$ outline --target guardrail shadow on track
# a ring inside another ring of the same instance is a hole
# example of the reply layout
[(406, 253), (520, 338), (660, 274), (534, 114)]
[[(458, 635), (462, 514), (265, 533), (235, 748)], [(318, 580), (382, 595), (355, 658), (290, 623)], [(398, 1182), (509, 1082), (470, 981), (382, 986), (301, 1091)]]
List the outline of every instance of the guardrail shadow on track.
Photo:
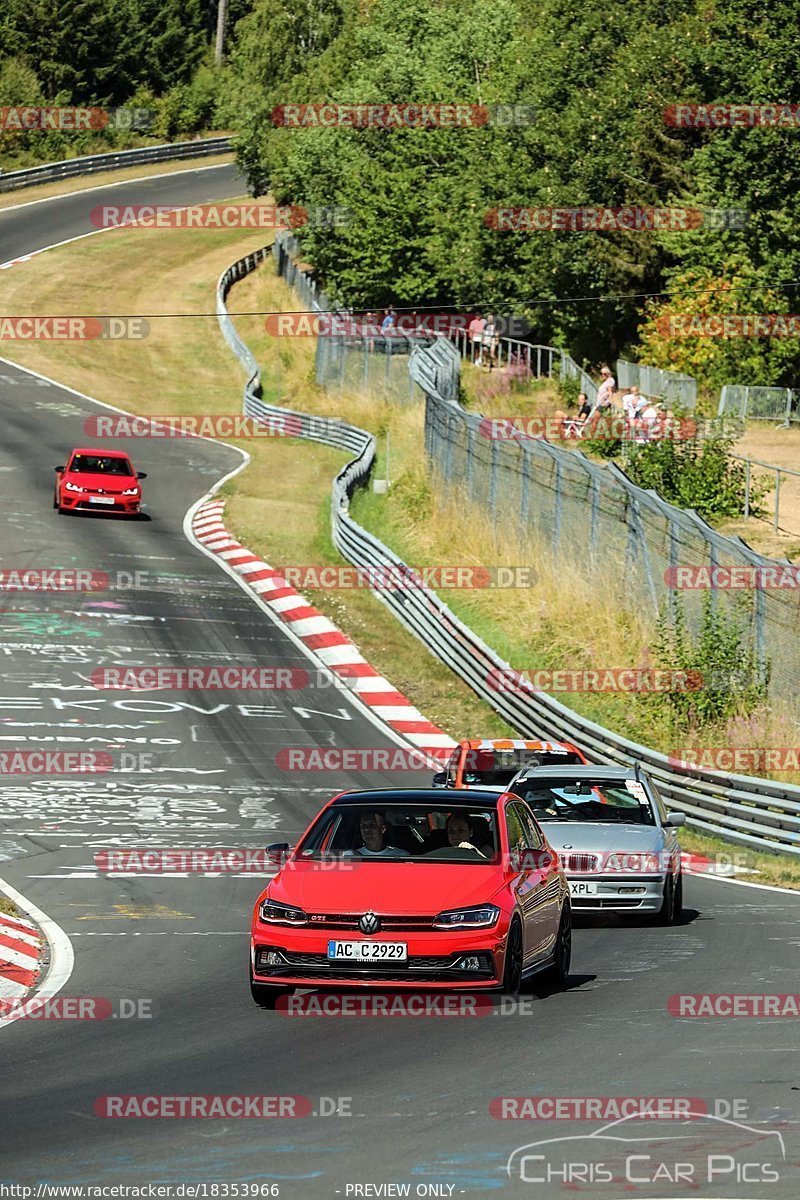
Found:
[[(690, 773), (673, 770), (667, 756), (640, 745), (585, 718), (543, 692), (518, 694), (493, 689), (487, 680), (512, 669), (449, 609), (433, 590), (422, 588), (393, 592), (382, 589), (372, 592), (396, 618), (523, 736), (578, 742), (592, 762), (625, 765), (636, 759), (646, 764), (666, 801), (686, 813), (689, 824), (742, 845), (800, 856), (800, 787), (747, 776), (725, 776), (699, 769)], [(269, 245), (235, 262), (222, 274), (217, 286), (216, 310), (222, 334), (248, 374), (244, 395), (244, 413), (257, 419), (291, 416), (299, 422), (300, 436), (351, 452), (353, 457), (333, 480), (331, 517), (333, 541), (340, 553), (352, 564), (367, 568), (402, 568), (406, 565), (393, 551), (357, 523), (349, 513), (349, 500), (356, 488), (366, 483), (375, 460), (376, 444), (373, 434), (341, 421), (322, 418), (264, 402), (258, 365), (253, 355), (238, 334), (227, 312), (226, 298), (233, 284), (248, 275), (274, 250)], [(419, 367), (419, 383), (435, 391), (438, 379), (437, 358), (458, 352), (442, 339)], [(448, 363), (442, 362), (441, 380), (449, 377)]]

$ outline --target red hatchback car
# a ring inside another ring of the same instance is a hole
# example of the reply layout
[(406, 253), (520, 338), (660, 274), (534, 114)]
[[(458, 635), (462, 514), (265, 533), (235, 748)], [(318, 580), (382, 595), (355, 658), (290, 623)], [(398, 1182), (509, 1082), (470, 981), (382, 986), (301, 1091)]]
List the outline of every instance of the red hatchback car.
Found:
[(253, 1000), (262, 1007), (273, 1008), (278, 996), (297, 987), (363, 987), (433, 989), (501, 990), (514, 995), (528, 978), (546, 972), (551, 983), (562, 984), (569, 972), (571, 951), (571, 910), (567, 883), (556, 856), (526, 802), (504, 793), (471, 795), (463, 790), (395, 789), (338, 794), (321, 810), (293, 850), (283, 843), (267, 848), (280, 871), (256, 900), (251, 927), (250, 983)]
[(104, 511), (131, 514), (139, 514), (142, 495), (139, 480), (146, 477), (146, 473), (135, 471), (127, 454), (120, 451), (92, 449), (74, 449), (65, 465), (54, 468), (57, 474), (53, 505), (61, 513), (77, 510)]

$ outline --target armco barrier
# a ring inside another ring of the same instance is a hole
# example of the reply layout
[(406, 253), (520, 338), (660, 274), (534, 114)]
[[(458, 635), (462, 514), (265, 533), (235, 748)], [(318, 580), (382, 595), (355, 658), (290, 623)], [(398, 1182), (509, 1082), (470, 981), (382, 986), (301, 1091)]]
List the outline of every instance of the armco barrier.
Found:
[(167, 144), (124, 151), (79, 157), (19, 170), (0, 175), (0, 192), (6, 192), (53, 180), (59, 180), (132, 166), (206, 156), (230, 151), (232, 147), (231, 140), (225, 136), (207, 139)]
[[(515, 729), (527, 737), (555, 738), (577, 742), (593, 762), (627, 764), (636, 759), (646, 765), (668, 803), (686, 813), (689, 824), (742, 845), (800, 855), (800, 787), (744, 776), (724, 776), (705, 770), (682, 772), (672, 770), (668, 758), (600, 726), (543, 693), (518, 694), (494, 690), (487, 682), (491, 672), (511, 670), (508, 665), (458, 618), (431, 589), (393, 591), (379, 590), (373, 594), (438, 658), (459, 675)], [(268, 246), (234, 263), (218, 280), (217, 311), (221, 331), (247, 372), (243, 409), (250, 416), (289, 415), (299, 418), (303, 437), (348, 450), (354, 455), (333, 482), (332, 529), (335, 546), (351, 564), (373, 568), (402, 567), (402, 562), (390, 549), (362, 527), (349, 514), (349, 500), (355, 489), (367, 480), (375, 458), (375, 438), (365, 430), (346, 424), (263, 403), (257, 362), (236, 331), (228, 315), (225, 300), (232, 285), (255, 268), (271, 252)], [(418, 372), (427, 389), (437, 390), (437, 376), (452, 377), (448, 356), (458, 356), (454, 347), (442, 338), (425, 356)]]

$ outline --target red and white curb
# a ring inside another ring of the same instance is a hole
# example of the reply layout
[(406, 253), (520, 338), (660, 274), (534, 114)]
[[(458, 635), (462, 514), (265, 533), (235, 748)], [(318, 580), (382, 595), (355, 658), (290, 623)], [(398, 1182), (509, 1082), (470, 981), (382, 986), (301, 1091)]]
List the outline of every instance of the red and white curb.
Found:
[(0, 270), (8, 269), (16, 265), (29, 261), (33, 256), (33, 254), (29, 254), (0, 264)]
[(25, 997), (38, 980), (40, 958), (44, 947), (38, 928), (32, 923), (24, 918), (0, 913), (0, 1000), (15, 1000)]
[(340, 676), (374, 715), (411, 744), (440, 761), (456, 745), (455, 741), (427, 719), (409, 700), (371, 666), (344, 633), (285, 580), (279, 572), (253, 554), (230, 535), (222, 520), (224, 501), (211, 500), (199, 506), (193, 518), (192, 529), (195, 537), (204, 547), (224, 560), (314, 654), (332, 674)]

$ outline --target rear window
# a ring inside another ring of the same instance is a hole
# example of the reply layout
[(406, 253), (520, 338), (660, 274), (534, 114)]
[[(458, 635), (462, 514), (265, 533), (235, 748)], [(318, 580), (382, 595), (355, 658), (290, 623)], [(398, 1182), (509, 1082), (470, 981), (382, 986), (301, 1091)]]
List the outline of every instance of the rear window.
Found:
[(503, 787), (509, 784), (516, 774), (526, 766), (578, 765), (583, 763), (579, 755), (571, 751), (515, 749), (503, 750), (484, 750), (468, 749), (465, 754), (462, 780), (466, 784)]

